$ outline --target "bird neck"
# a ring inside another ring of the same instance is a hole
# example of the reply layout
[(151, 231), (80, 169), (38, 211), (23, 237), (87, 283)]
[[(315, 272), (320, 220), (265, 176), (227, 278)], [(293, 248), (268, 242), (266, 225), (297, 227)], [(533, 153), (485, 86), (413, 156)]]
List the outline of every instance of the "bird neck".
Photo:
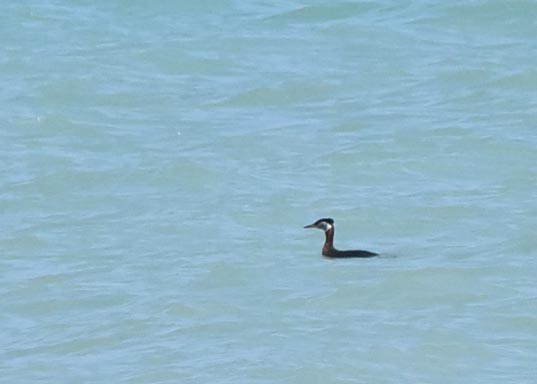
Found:
[(322, 254), (325, 256), (329, 256), (333, 254), (335, 250), (334, 245), (333, 247), (334, 234), (335, 230), (333, 226), (329, 230), (325, 232), (325, 237), (326, 237), (324, 245), (322, 250)]

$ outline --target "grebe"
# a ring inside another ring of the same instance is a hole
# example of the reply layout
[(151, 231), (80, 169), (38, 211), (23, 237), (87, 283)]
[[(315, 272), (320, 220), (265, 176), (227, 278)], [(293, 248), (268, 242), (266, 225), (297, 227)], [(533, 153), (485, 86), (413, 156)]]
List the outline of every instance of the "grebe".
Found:
[(353, 250), (341, 251), (334, 248), (333, 243), (335, 227), (334, 226), (334, 220), (330, 218), (323, 218), (318, 220), (314, 223), (306, 226), (303, 228), (316, 228), (325, 231), (326, 239), (324, 245), (322, 249), (322, 255), (329, 258), (350, 258), (354, 257), (365, 258), (371, 257), (378, 256), (378, 254), (368, 251), (364, 250)]

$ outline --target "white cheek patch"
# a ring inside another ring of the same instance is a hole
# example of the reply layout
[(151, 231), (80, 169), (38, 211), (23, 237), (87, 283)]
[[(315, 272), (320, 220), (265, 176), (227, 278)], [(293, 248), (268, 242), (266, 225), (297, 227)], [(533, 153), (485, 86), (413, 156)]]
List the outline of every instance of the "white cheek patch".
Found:
[(325, 231), (326, 232), (330, 230), (331, 228), (332, 230), (332, 225), (326, 222), (323, 222), (319, 223), (319, 228)]

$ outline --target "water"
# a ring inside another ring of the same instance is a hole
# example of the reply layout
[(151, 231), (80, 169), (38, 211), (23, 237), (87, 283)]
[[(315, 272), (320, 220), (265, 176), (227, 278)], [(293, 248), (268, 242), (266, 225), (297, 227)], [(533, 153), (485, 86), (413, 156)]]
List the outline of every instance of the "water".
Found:
[[(0, 19), (1, 136), (0, 243), (0, 375), (5, 383), (402, 383), (535, 383), (537, 354), (537, 191), (537, 80), (536, 3), (528, 1), (412, 2), (288, 1), (111, 2), (47, 1), (5, 2)], [(319, 257), (324, 235), (301, 227), (327, 215), (336, 219), (336, 245), (343, 249), (356, 247), (383, 253), (378, 259), (330, 261)]]

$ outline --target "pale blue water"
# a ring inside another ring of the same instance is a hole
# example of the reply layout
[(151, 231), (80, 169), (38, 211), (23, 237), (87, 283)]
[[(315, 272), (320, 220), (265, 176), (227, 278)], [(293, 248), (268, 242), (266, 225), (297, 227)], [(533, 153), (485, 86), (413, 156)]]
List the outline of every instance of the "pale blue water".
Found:
[[(11, 383), (537, 383), (537, 3), (530, 1), (395, 2), (293, 1), (256, 2), (236, 1), (57, 1), (4, 2), (0, 20), (0, 164), (0, 327), (0, 382)], [(383, 253), (379, 259), (330, 261), (319, 256), (324, 235), (301, 227), (327, 215), (336, 219), (336, 245), (343, 249), (356, 247)]]

